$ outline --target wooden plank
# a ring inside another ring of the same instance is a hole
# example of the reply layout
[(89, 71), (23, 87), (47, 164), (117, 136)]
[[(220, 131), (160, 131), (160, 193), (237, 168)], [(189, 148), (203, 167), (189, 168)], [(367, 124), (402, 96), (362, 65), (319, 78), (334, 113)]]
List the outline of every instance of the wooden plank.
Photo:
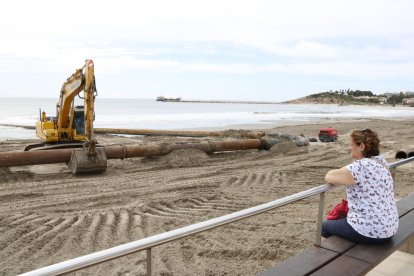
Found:
[(347, 250), (356, 245), (356, 243), (345, 239), (338, 236), (331, 236), (331, 237), (324, 239), (321, 243), (321, 247), (335, 252), (342, 253)]
[(411, 192), (405, 197), (401, 199), (397, 202), (397, 206), (400, 207), (407, 209), (413, 210), (414, 208), (414, 192)]
[(410, 237), (414, 236), (414, 210), (409, 213), (401, 218), (398, 230), (395, 236), (388, 242), (383, 244), (375, 245), (371, 245), (359, 244), (348, 251), (344, 253), (344, 255), (359, 259), (364, 260), (371, 263), (375, 266), (395, 251), (405, 243)]
[(399, 218), (403, 217), (405, 215), (411, 211), (412, 210), (401, 208), (398, 207), (398, 214)]
[[(336, 259), (329, 263), (329, 265), (323, 267), (309, 275), (316, 276), (330, 276), (335, 275), (348, 276), (363, 275), (367, 268), (371, 267), (371, 264), (362, 260), (357, 259), (347, 256), (342, 255), (341, 257)], [(288, 275), (290, 274), (285, 274)]]
[(411, 193), (407, 195), (408, 196), (402, 199), (397, 202), (397, 206), (399, 214), (399, 217), (401, 217), (407, 213), (413, 210), (414, 210), (414, 192)]
[(339, 255), (338, 253), (322, 248), (316, 247), (312, 247), (307, 249), (299, 254), (288, 259), (278, 265), (260, 273), (257, 275), (264, 276), (285, 275), (296, 276), (300, 276), (308, 274), (327, 263)]

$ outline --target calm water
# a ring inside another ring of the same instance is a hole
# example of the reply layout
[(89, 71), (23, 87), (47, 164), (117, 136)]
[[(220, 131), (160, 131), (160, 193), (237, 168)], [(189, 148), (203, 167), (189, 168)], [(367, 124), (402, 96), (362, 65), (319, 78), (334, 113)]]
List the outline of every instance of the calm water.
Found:
[[(96, 116), (95, 127), (120, 128), (169, 129), (190, 129), (224, 127), (230, 128), (235, 125), (244, 124), (268, 124), (281, 125), (287, 121), (300, 121), (307, 122), (318, 119), (365, 118), (377, 117), (381, 118), (400, 117), (414, 117), (414, 108), (394, 108), (354, 106), (319, 105), (256, 104), (191, 103), (158, 102), (154, 100), (126, 99), (108, 99), (96, 98), (95, 109)], [(23, 98), (0, 98), (0, 124), (29, 125), (34, 126), (39, 117), (39, 107), (46, 111), (48, 116), (54, 116), (57, 99)], [(27, 130), (19, 128), (0, 126), (0, 140), (11, 139), (17, 139), (36, 138), (33, 130)], [(81, 100), (77, 100), (77, 104), (82, 104)]]

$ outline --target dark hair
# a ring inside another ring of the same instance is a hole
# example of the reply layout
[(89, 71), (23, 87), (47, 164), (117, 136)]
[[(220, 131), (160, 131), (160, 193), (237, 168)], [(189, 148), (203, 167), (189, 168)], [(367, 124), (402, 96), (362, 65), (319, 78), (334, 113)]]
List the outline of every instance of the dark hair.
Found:
[(365, 146), (365, 148), (362, 153), (364, 157), (369, 158), (373, 156), (378, 156), (380, 152), (379, 149), (380, 141), (376, 132), (375, 132), (370, 129), (366, 128), (367, 129), (357, 130), (353, 130), (350, 135), (352, 139), (358, 146), (363, 143)]

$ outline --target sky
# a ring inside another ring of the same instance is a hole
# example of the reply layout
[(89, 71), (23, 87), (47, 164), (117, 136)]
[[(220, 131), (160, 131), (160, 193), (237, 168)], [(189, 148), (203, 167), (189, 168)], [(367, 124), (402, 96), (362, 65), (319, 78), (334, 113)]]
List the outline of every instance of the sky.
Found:
[(414, 90), (414, 1), (408, 0), (311, 0), (268, 1), (262, 0), (223, 0), (195, 1), (185, 0), (163, 1), (159, 0), (143, 1), (136, 0), (98, 1), (1, 0), (0, 21), (0, 97), (39, 97), (58, 98), (62, 84), (78, 68), (83, 66), (85, 59), (93, 59), (95, 66), (95, 75), (99, 98), (125, 98), (154, 99), (158, 96), (175, 97), (191, 100), (238, 100), (281, 101), (293, 99), (320, 92), (340, 89), (369, 90), (376, 94)]

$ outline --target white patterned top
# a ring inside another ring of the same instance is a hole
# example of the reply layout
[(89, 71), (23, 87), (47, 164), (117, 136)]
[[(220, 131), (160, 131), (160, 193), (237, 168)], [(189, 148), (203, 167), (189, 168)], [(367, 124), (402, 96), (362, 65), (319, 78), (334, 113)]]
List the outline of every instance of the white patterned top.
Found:
[(373, 156), (375, 157), (357, 160), (346, 166), (354, 178), (356, 185), (348, 186), (346, 190), (349, 210), (347, 217), (347, 222), (359, 233), (364, 236), (372, 238), (387, 238), (392, 236), (396, 233), (398, 226), (398, 213), (394, 197), (393, 180), (388, 168), (388, 162), (381, 156)]

